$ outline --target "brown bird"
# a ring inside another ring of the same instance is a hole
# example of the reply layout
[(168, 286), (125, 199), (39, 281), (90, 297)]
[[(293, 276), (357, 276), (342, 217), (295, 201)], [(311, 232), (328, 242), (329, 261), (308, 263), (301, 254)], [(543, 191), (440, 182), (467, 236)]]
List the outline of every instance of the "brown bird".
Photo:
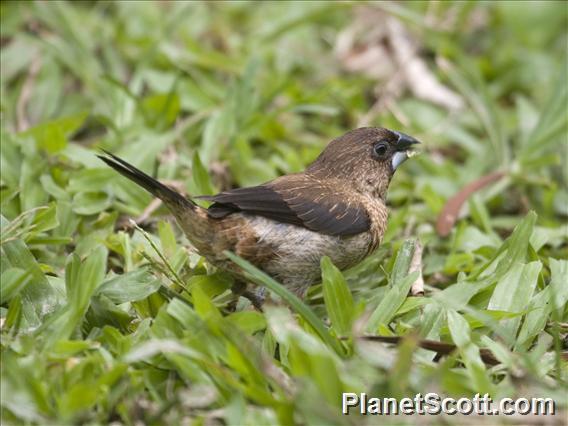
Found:
[(230, 250), (266, 272), (300, 297), (304, 297), (309, 287), (320, 280), (320, 259), (327, 255), (340, 270), (354, 266), (375, 250), (381, 241), (387, 224), (386, 194), (391, 179), (398, 166), (408, 158), (408, 150), (419, 141), (405, 134), (383, 128), (358, 128), (332, 140), (315, 161), (303, 172), (283, 176), (261, 185), (224, 191), (216, 195), (195, 197), (214, 202), (208, 209), (203, 208), (125, 161), (109, 153), (98, 156), (107, 164), (163, 201), (171, 211), (192, 244), (209, 262), (231, 273), (237, 279), (232, 291), (246, 296), (257, 306), (262, 303), (254, 293), (246, 289), (246, 282), (239, 268), (222, 254), (224, 250)]

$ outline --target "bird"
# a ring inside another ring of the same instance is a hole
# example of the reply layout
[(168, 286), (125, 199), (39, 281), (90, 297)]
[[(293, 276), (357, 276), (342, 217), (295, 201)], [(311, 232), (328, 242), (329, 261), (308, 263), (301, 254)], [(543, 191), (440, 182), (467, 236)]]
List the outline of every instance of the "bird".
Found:
[[(260, 185), (229, 190), (213, 195), (185, 196), (111, 153), (104, 150), (98, 157), (116, 171), (148, 191), (166, 205), (195, 249), (213, 265), (230, 273), (235, 281), (232, 289), (237, 298), (243, 296), (249, 298), (255, 307), (261, 308), (264, 298), (247, 281), (243, 271), (223, 253), (228, 250), (243, 258), (275, 279), (301, 299), (305, 297), (310, 286), (321, 281), (320, 260), (327, 255), (338, 269), (344, 270), (354, 266), (373, 252), (381, 243), (387, 224), (388, 213), (386, 198), (390, 181), (398, 167), (414, 153), (413, 148), (420, 141), (404, 133), (380, 127), (362, 127), (350, 131), (332, 140), (312, 163), (302, 172), (284, 175)], [(198, 206), (196, 199), (211, 201), (208, 208)]]

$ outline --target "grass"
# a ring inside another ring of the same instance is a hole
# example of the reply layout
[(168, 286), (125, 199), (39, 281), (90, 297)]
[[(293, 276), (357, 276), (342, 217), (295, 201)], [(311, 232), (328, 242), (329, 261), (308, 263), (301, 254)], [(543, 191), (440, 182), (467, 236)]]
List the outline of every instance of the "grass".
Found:
[[(243, 299), (232, 314), (227, 311), (231, 278), (211, 266), (192, 249), (163, 206), (150, 213), (151, 196), (104, 166), (94, 155), (102, 147), (191, 194), (209, 194), (230, 186), (247, 186), (305, 168), (332, 138), (359, 125), (386, 84), (360, 72), (348, 72), (334, 53), (339, 33), (357, 20), (357, 5), (349, 3), (1, 2), (1, 286), (2, 422), (6, 424), (207, 423), (244, 424), (373, 424), (375, 417), (341, 416), (341, 392), (400, 397), (433, 391), (456, 397), (487, 393), (494, 397), (554, 397), (565, 414), (567, 385), (566, 336), (568, 329), (568, 196), (566, 44), (567, 10), (562, 2), (377, 3), (383, 17), (397, 17), (421, 44), (420, 53), (435, 76), (465, 102), (462, 111), (453, 112), (405, 91), (370, 117), (370, 124), (402, 130), (422, 140), (425, 150), (398, 170), (388, 195), (391, 214), (385, 240), (376, 253), (352, 270), (341, 272), (326, 258), (322, 259), (322, 280), (302, 302), (265, 274), (228, 252), (256, 284), (265, 286), (285, 303), (256, 312)], [(445, 233), (435, 225), (449, 200), (471, 183), (497, 172), (500, 177), (461, 198)], [(409, 267), (417, 240), (422, 244), (426, 297), (407, 296), (416, 275)], [(418, 345), (421, 338), (454, 345), (457, 349), (439, 360)], [(368, 336), (406, 336), (396, 348)], [(399, 424), (413, 420), (381, 417), (381, 421)], [(485, 363), (487, 350), (498, 362)]]

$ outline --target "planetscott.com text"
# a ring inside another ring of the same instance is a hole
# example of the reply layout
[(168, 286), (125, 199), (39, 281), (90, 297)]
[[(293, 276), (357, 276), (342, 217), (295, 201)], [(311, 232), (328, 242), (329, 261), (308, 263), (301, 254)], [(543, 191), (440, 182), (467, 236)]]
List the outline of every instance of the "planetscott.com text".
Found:
[(451, 415), (459, 414), (466, 415), (472, 414), (483, 415), (554, 415), (556, 407), (555, 401), (550, 398), (520, 398), (516, 399), (504, 398), (494, 401), (487, 393), (482, 396), (478, 393), (471, 398), (454, 398), (442, 397), (435, 393), (417, 394), (412, 398), (403, 398), (399, 399), (391, 398), (370, 397), (365, 393), (342, 393), (342, 412), (346, 415), (356, 412), (361, 414), (394, 415), (412, 415), (416, 414), (423, 415), (438, 415), (442, 414)]

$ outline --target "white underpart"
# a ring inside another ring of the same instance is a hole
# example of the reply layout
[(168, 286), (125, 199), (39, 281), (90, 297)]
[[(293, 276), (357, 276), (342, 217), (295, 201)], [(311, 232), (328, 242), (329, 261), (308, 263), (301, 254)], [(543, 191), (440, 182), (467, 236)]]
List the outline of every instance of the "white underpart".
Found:
[(404, 162), (408, 157), (408, 155), (407, 151), (403, 151), (399, 152), (395, 152), (395, 153), (392, 157), (392, 166), (393, 170), (396, 170), (398, 166)]
[(342, 270), (359, 263), (369, 252), (372, 235), (368, 232), (343, 237), (327, 235), (294, 225), (275, 221), (258, 216), (249, 216), (250, 223), (258, 237), (259, 242), (273, 248), (276, 255), (274, 259), (264, 266), (265, 272), (267, 272), (297, 294), (304, 294), (310, 285), (321, 279), (320, 261), (323, 256), (329, 256), (336, 267)]

